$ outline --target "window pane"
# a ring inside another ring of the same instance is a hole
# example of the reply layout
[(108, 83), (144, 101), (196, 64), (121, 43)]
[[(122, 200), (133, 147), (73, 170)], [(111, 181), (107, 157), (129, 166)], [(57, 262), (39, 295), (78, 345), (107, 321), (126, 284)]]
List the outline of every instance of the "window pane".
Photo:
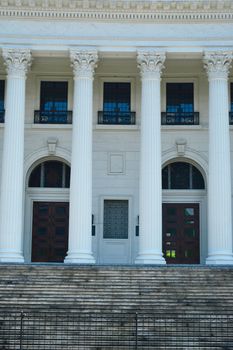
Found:
[(230, 111), (233, 112), (233, 83), (231, 83), (230, 86)]
[(194, 166), (187, 163), (181, 162), (177, 162), (167, 165), (162, 171), (162, 188), (165, 189), (205, 189), (204, 179), (200, 171)]
[(168, 166), (166, 166), (166, 167), (162, 169), (162, 187), (163, 189), (167, 189), (169, 188), (168, 185)]
[(67, 165), (65, 165), (65, 188), (70, 188), (70, 167)]
[(44, 163), (45, 164), (44, 177), (44, 187), (62, 187), (62, 163), (57, 161), (49, 161)]
[(117, 83), (105, 82), (104, 85), (104, 94), (103, 109), (104, 111), (119, 112), (126, 112), (130, 111), (130, 83)]
[(67, 108), (68, 102), (67, 104), (68, 88), (68, 82), (56, 82), (42, 81), (41, 84), (41, 98), (40, 109), (43, 111), (48, 111), (52, 112), (59, 111), (67, 111), (68, 107)]
[(194, 208), (185, 208), (184, 211), (184, 215), (187, 216), (194, 216)]
[(29, 187), (40, 187), (41, 171), (41, 164), (36, 167), (35, 168), (32, 172), (29, 179)]
[(167, 83), (166, 88), (166, 100), (167, 102), (166, 111), (175, 113), (192, 112), (194, 111), (194, 106), (193, 87), (193, 83)]
[(4, 80), (0, 80), (0, 111), (4, 110), (4, 100), (5, 86), (5, 82)]
[(198, 169), (196, 167), (192, 166), (192, 186), (193, 184), (192, 188), (195, 189), (204, 189), (205, 187), (204, 180), (202, 175)]
[(189, 189), (190, 187), (190, 167), (188, 163), (184, 163), (178, 162), (177, 163), (173, 163), (169, 165), (171, 170), (171, 189)]
[(38, 165), (31, 173), (29, 180), (29, 187), (55, 187), (59, 188), (62, 187), (69, 188), (70, 186), (70, 167), (67, 165), (59, 161), (47, 161)]
[(104, 227), (103, 238), (108, 239), (127, 239), (128, 237), (128, 201), (126, 200), (105, 200), (104, 203)]

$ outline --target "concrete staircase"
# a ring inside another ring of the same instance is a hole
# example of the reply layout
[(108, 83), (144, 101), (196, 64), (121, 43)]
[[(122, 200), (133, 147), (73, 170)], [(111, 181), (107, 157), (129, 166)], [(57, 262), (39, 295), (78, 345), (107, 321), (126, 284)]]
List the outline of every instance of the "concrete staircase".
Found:
[(35, 308), (66, 308), (80, 310), (87, 312), (118, 312), (122, 311), (127, 312), (176, 312), (180, 313), (197, 312), (226, 312), (233, 309), (233, 268), (187, 267), (149, 267), (95, 266), (33, 265), (0, 265), (0, 307), (24, 310)]
[[(69, 339), (69, 345), (76, 339), (83, 340), (81, 345), (70, 347), (66, 346), (65, 340), (53, 347), (49, 341), (42, 347), (38, 347), (40, 336), (38, 325), (33, 331), (33, 335), (27, 336), (28, 346), (21, 349), (46, 349), (50, 350), (69, 349), (81, 350), (138, 349), (224, 349), (233, 350), (233, 268), (227, 267), (205, 267), (195, 266), (183, 267), (177, 266), (155, 267), (125, 266), (84, 266), (50, 265), (0, 265), (0, 311), (3, 315), (9, 312), (22, 310), (28, 315), (35, 315), (38, 311), (52, 314), (55, 310), (59, 315), (69, 314), (82, 316), (91, 314), (92, 326), (96, 328), (96, 323), (101, 330), (101, 336), (98, 340), (92, 331), (84, 340), (82, 331), (78, 336), (76, 331)], [(107, 329), (105, 314), (119, 316), (131, 314), (129, 322), (115, 319), (111, 334), (115, 334), (115, 340), (123, 342), (121, 346), (117, 343), (112, 344)], [(1, 316), (0, 319), (0, 349), (19, 349), (18, 341), (7, 343), (9, 338), (4, 338), (7, 346), (3, 346), (1, 342)], [(135, 313), (138, 313), (139, 321), (137, 347), (135, 343)], [(195, 322), (201, 315), (214, 316), (207, 329), (206, 316), (197, 324)], [(54, 335), (57, 319), (53, 318), (46, 330), (51, 333), (51, 326)], [(62, 316), (62, 325), (68, 324), (71, 320)], [(29, 319), (26, 328), (30, 329), (33, 320)], [(193, 335), (186, 336), (190, 331), (190, 327), (195, 330)], [(100, 346), (98, 342), (102, 342), (104, 337), (106, 344)], [(146, 324), (147, 329), (145, 337), (143, 328)], [(181, 324), (174, 328), (178, 319)], [(173, 334), (173, 338), (168, 336), (169, 332)], [(210, 325), (213, 321), (215, 329)], [(155, 315), (160, 322), (155, 321)], [(8, 332), (12, 332), (12, 326)], [(143, 319), (146, 314), (147, 320)], [(37, 340), (33, 343), (35, 336)]]

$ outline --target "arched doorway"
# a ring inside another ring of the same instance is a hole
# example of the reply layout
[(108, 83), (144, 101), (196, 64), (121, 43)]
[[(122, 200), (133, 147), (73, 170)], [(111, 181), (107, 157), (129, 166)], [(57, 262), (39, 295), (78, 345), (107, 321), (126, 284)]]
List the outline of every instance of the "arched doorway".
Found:
[(33, 194), (33, 200), (31, 201), (32, 209), (32, 223), (31, 254), (31, 262), (63, 262), (68, 248), (68, 233), (69, 211), (69, 205), (66, 194), (70, 184), (70, 167), (62, 161), (53, 159), (55, 160), (45, 160), (35, 166), (31, 172), (28, 181), (28, 192)]
[(163, 251), (167, 264), (199, 264), (200, 262), (200, 205), (200, 199), (205, 189), (205, 182), (202, 173), (195, 165), (182, 161), (175, 161), (165, 166), (162, 171), (162, 182), (163, 192), (165, 192), (169, 201), (163, 203)]

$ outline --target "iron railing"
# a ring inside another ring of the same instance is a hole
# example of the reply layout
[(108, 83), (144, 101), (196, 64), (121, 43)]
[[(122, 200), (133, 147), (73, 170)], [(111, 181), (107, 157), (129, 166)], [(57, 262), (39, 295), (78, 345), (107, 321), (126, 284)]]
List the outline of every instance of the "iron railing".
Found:
[(0, 311), (0, 350), (67, 350), (73, 349), (86, 350), (96, 350), (139, 349), (167, 349), (171, 350), (178, 349), (191, 349), (233, 349), (233, 315), (231, 314), (170, 314), (164, 312), (156, 314), (127, 313), (105, 314), (91, 313), (79, 313), (66, 310), (58, 311), (47, 310), (47, 311), (35, 311), (20, 312)]
[(0, 123), (4, 123), (5, 110), (0, 110)]
[(199, 112), (162, 112), (161, 115), (161, 124), (164, 125), (199, 125)]
[(51, 111), (35, 110), (34, 113), (34, 123), (45, 124), (71, 124), (72, 122), (72, 111)]
[(116, 111), (98, 111), (98, 124), (121, 125), (135, 125), (136, 121), (136, 113), (134, 112), (128, 111), (124, 112)]

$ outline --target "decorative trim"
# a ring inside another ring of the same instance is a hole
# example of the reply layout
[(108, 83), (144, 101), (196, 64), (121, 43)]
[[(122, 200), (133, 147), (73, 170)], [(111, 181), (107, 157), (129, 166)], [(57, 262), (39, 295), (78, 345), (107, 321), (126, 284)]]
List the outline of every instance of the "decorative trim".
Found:
[(97, 50), (87, 50), (85, 49), (81, 50), (79, 49), (75, 50), (75, 49), (70, 51), (71, 66), (73, 69), (74, 74), (74, 78), (93, 78), (94, 70), (96, 68), (97, 64), (96, 65), (98, 58)]
[(156, 0), (139, 1), (133, 0), (0, 0), (0, 17), (20, 17), (58, 19), (73, 19), (104, 20), (117, 21), (121, 20), (134, 21), (159, 21), (163, 22), (168, 21), (214, 21), (218, 20), (223, 21), (233, 20), (233, 2), (230, 0), (184, 0), (174, 1), (166, 0), (162, 1)]
[(32, 61), (32, 57), (29, 49), (3, 49), (2, 56), (3, 54), (4, 63), (7, 68), (6, 68), (8, 75), (13, 76), (21, 77), (25, 78), (29, 67), (30, 67)]
[(231, 52), (205, 52), (204, 57), (204, 68), (206, 69), (209, 79), (213, 79), (218, 78), (227, 79), (229, 74), (229, 71), (231, 67), (232, 57), (233, 59), (233, 53)]
[(137, 58), (138, 66), (140, 70), (142, 78), (151, 79), (160, 79), (161, 73), (164, 68), (164, 64), (166, 56), (164, 52), (159, 52), (155, 50), (150, 49), (152, 50), (147, 49), (149, 50), (140, 50), (139, 49)]

